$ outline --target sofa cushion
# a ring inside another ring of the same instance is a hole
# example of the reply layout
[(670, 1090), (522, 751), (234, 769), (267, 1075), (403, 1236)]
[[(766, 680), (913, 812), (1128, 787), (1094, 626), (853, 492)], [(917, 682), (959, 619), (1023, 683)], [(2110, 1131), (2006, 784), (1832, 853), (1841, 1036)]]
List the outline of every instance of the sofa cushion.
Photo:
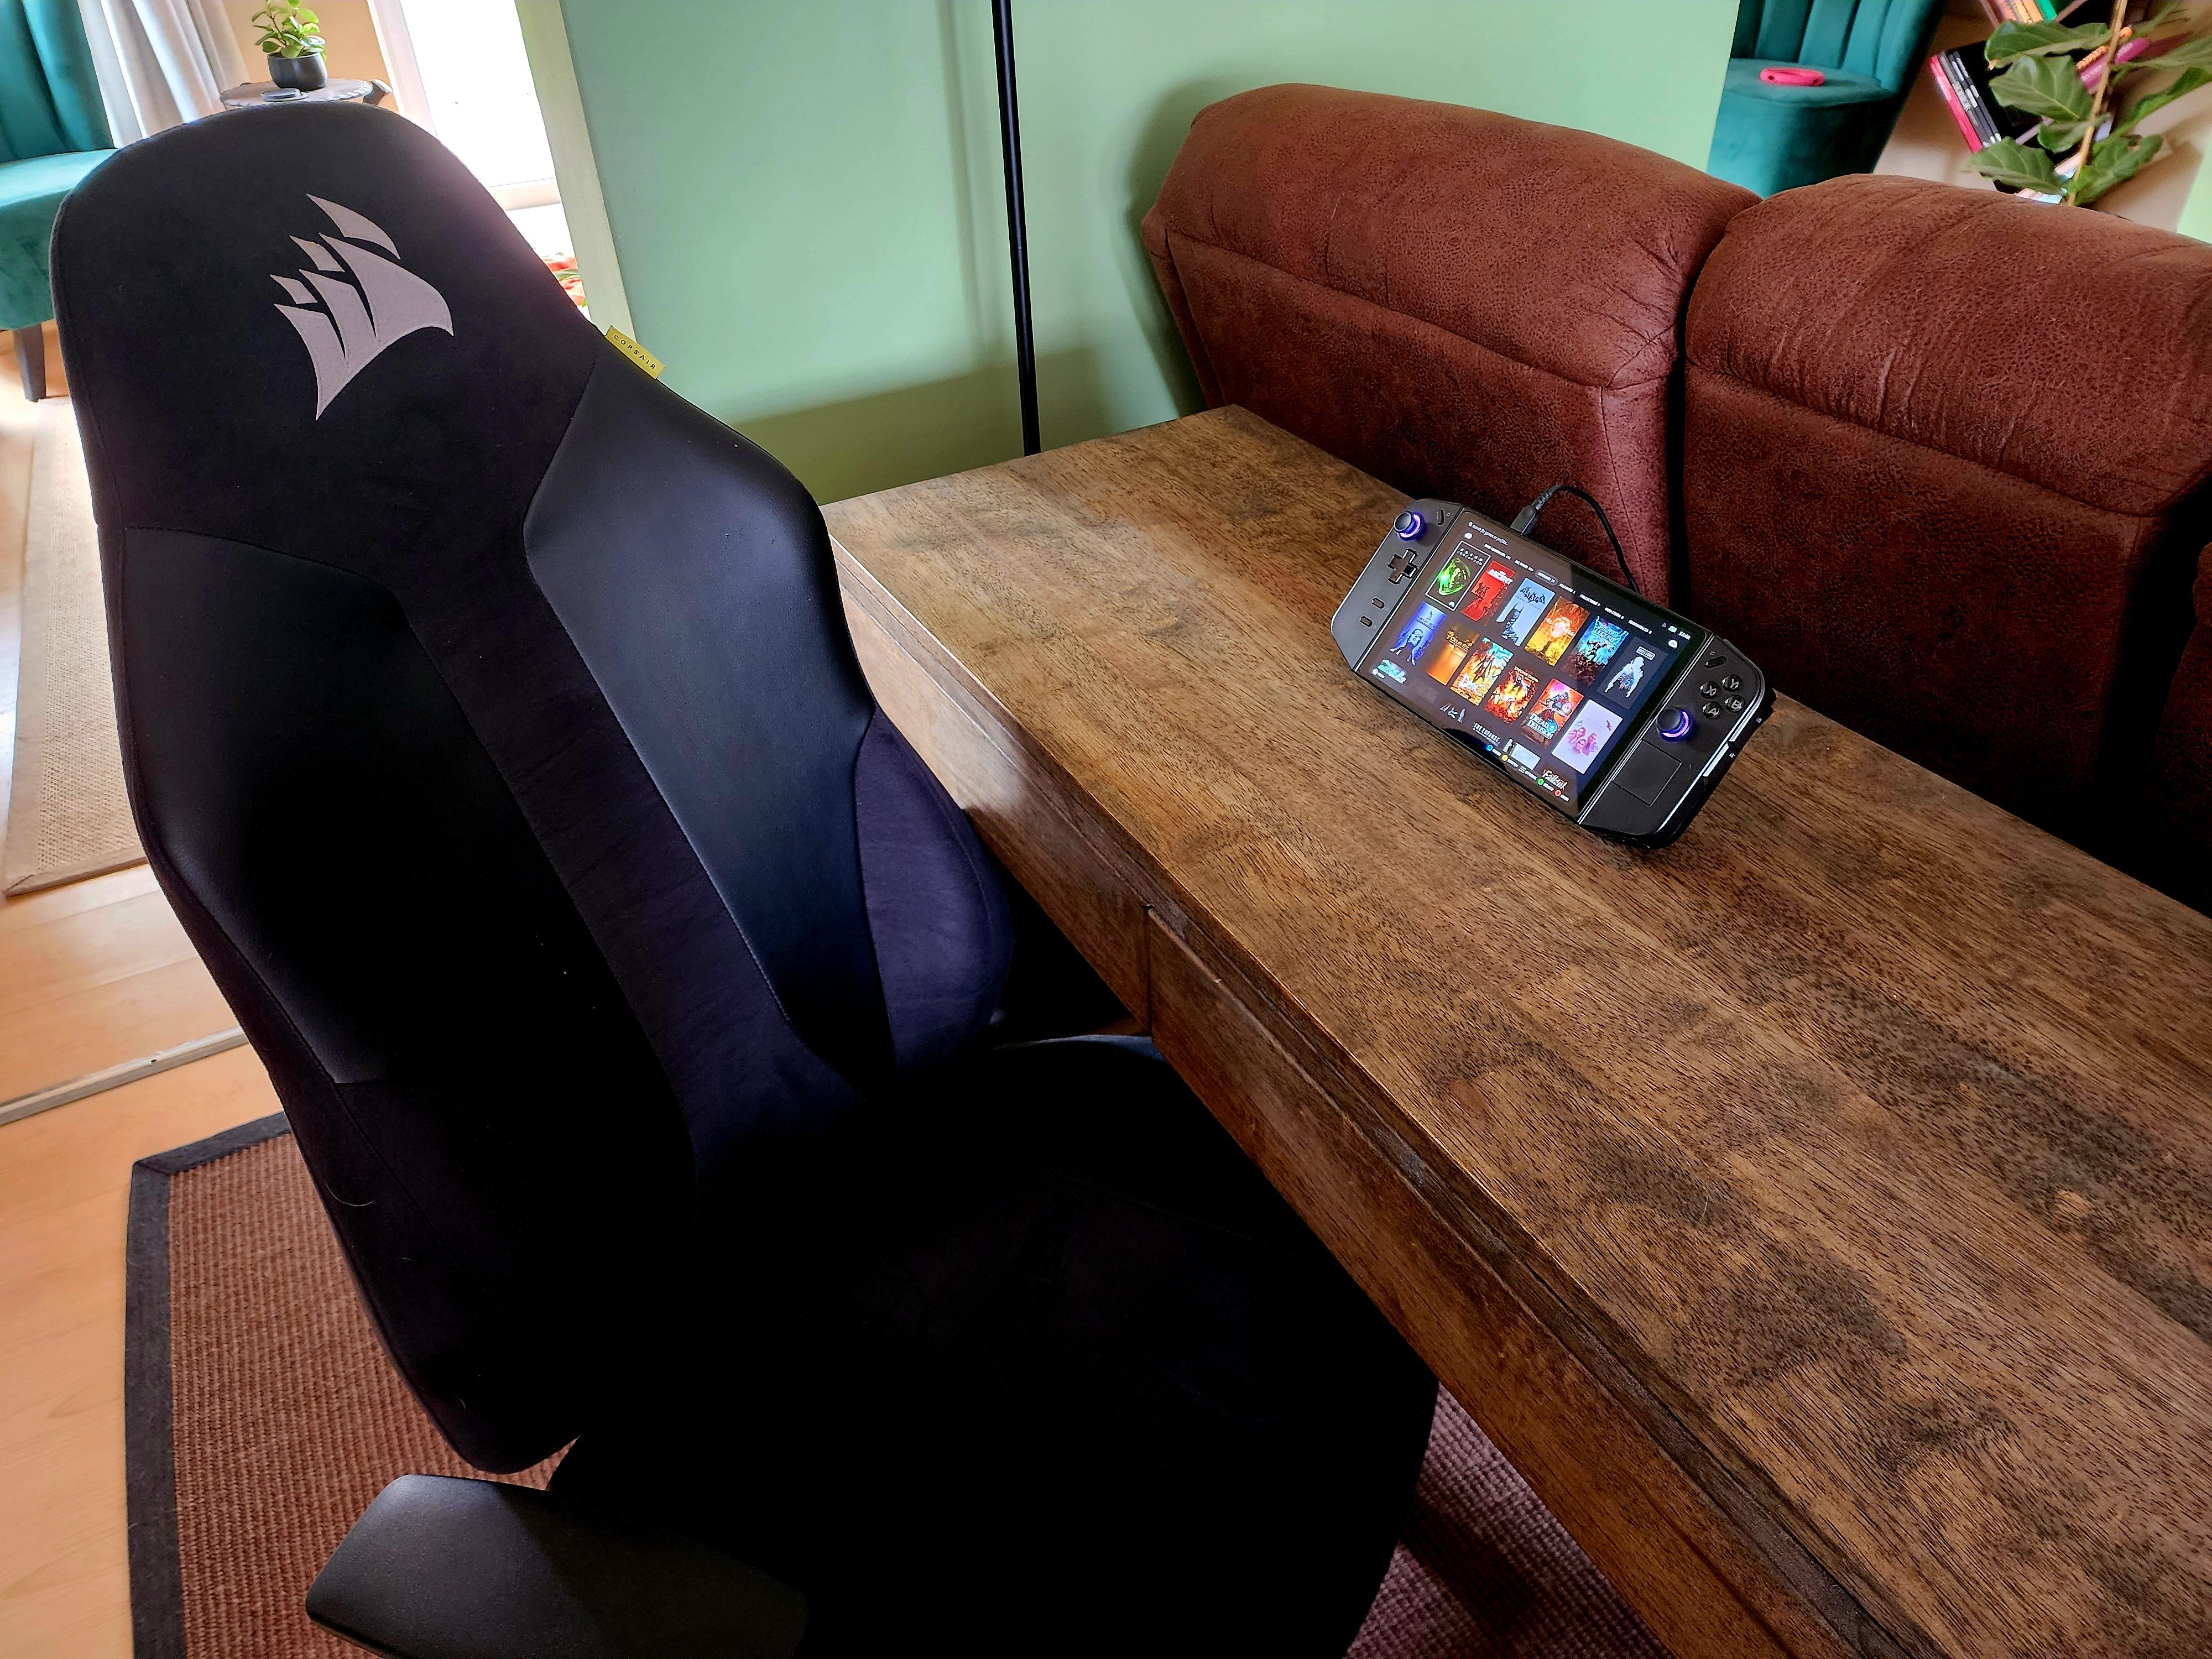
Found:
[(2099, 846), (2118, 830), (2114, 805), (2137, 793), (2160, 695), (2179, 651), (2212, 436), (2212, 247), (2094, 213), (2058, 210), (1989, 193), (1911, 179), (1858, 175), (1779, 196), (1735, 218), (1702, 276), (1689, 310), (1683, 484), (1687, 605), (1758, 658), (1778, 688), (2059, 833)]
[[(1147, 249), (1209, 404), (1238, 403), (1407, 491), (1455, 498), (1506, 519), (1552, 483), (1576, 482), (1602, 499), (1647, 593), (1664, 594), (1671, 571), (1668, 399), (1676, 375), (1681, 312), (1692, 282), (1729, 217), (1753, 198), (1662, 156), (1601, 137), (1464, 107), (1308, 86), (1279, 86), (1237, 95), (1200, 112), (1143, 228)], [(1540, 537), (1604, 570), (1613, 564), (1601, 532), (1583, 510), (1564, 500), (1546, 516)]]

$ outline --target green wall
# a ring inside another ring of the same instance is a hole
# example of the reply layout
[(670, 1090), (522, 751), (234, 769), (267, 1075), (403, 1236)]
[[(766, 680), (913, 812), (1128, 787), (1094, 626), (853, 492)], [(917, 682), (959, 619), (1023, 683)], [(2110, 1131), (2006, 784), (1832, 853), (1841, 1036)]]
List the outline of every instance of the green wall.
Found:
[[(768, 446), (824, 501), (999, 459), (1019, 451), (988, 0), (562, 0), (571, 52), (637, 337), (665, 362), (670, 385)], [(1710, 145), (1736, 0), (1017, 0), (1014, 3), (1044, 436), (1048, 447), (1167, 418), (1200, 405), (1135, 230), (1196, 110), (1252, 86), (1301, 80), (1460, 102), (1605, 132), (1699, 166)]]

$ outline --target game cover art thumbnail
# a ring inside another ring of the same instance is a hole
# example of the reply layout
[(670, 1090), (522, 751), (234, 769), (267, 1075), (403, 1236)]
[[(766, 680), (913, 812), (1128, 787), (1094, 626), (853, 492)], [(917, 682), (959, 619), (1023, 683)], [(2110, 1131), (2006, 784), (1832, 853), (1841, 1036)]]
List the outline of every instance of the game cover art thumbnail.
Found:
[(1646, 693), (1660, 676), (1659, 653), (1651, 647), (1639, 644), (1630, 647), (1619, 658), (1601, 689), (1601, 694), (1631, 708)]
[(1433, 579), (1429, 597), (1447, 609), (1457, 608), (1475, 582), (1480, 562), (1462, 548), (1453, 552)]
[(1472, 702), (1480, 702), (1491, 690), (1502, 671), (1512, 661), (1510, 648), (1500, 644), (1486, 642), (1469, 658), (1459, 676), (1450, 685), (1449, 690)]
[(1583, 699), (1581, 693), (1562, 681), (1555, 679), (1550, 682), (1525, 722), (1525, 728), (1547, 744), (1552, 743)]
[(1470, 623), (1461, 617), (1449, 620), (1419, 664), (1425, 672), (1440, 684), (1449, 684), (1470, 652), (1480, 642)]
[(1467, 596), (1462, 606), (1464, 614), (1479, 619), (1486, 617), (1495, 609), (1506, 592), (1515, 584), (1516, 574), (1510, 566), (1493, 562), (1486, 567)]
[(1553, 597), (1554, 590), (1531, 579), (1523, 580), (1498, 619), (1498, 628), (1507, 640), (1514, 645), (1519, 646)]
[(1483, 706), (1490, 713), (1510, 723), (1518, 720), (1526, 710), (1534, 696), (1535, 687), (1534, 677), (1523, 670), (1513, 668), (1496, 684)]
[(1553, 751), (1557, 757), (1577, 773), (1584, 773), (1621, 724), (1621, 717), (1595, 701), (1586, 701)]
[(1389, 655), (1410, 664), (1416, 659), (1428, 645), (1443, 621), (1443, 612), (1436, 606), (1423, 604), (1404, 625), (1389, 649)]
[(1601, 618), (1592, 622), (1565, 664), (1568, 677), (1586, 691), (1595, 685), (1599, 676), (1613, 659), (1626, 639), (1627, 631), (1622, 625)]
[(1525, 648), (1555, 666), (1589, 613), (1588, 608), (1563, 597), (1556, 600), (1528, 639)]

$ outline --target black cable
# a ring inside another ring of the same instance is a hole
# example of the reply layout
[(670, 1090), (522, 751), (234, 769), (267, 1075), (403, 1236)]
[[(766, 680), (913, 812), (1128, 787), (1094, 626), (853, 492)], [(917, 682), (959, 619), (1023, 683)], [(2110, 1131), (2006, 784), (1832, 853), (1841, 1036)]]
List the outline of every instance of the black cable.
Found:
[(1018, 369), (1024, 454), (1036, 454), (1041, 447), (1037, 386), (1012, 33), (1009, 0), (993, 0), (993, 16), (1015, 318)]
[(1595, 514), (1608, 538), (1626, 586), (1640, 598), (1642, 592), (1617, 537), (1600, 502), (1588, 492), (1573, 484), (1561, 483), (1547, 489), (1516, 516), (1510, 527), (1516, 535), (1528, 535), (1551, 500), (1563, 490), (1583, 501)]

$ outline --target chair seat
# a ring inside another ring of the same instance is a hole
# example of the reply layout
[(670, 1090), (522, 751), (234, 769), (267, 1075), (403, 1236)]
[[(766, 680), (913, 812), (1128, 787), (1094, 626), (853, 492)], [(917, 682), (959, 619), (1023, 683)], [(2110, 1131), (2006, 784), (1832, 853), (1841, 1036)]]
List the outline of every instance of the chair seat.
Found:
[[(1784, 60), (1731, 58), (1727, 65), (1723, 97), (1748, 98), (1788, 106), (1820, 107), (1877, 102), (1894, 97), (1897, 92), (1869, 76), (1823, 65), (1804, 65)], [(1824, 84), (1814, 86), (1771, 84), (1759, 80), (1760, 71), (1771, 68), (1796, 68), (1817, 67), (1826, 77)]]
[(556, 1476), (554, 1488), (654, 1513), (758, 1565), (806, 1593), (815, 1610), (807, 1654), (1259, 1653), (1334, 1659), (1351, 1641), (1386, 1569), (1427, 1439), (1435, 1384), (1419, 1363), (1149, 1046), (1132, 1040), (1081, 1039), (1000, 1048), (967, 1068), (940, 1104), (816, 1160), (825, 1179), (784, 1181), (753, 1203), (755, 1238), (732, 1241), (720, 1260), (758, 1262), (769, 1240), (775, 1268), (755, 1294), (707, 1274), (689, 1323), (707, 1335), (661, 1373), (711, 1380), (632, 1403), (605, 1431), (587, 1429)]
[(64, 198), (88, 173), (115, 152), (106, 149), (58, 153), (0, 163), (0, 331), (33, 326), (53, 315), (48, 278), (48, 246), (53, 222)]
[(1868, 76), (1822, 66), (1828, 82), (1819, 87), (1766, 84), (1757, 78), (1761, 69), (1776, 66), (1777, 59), (1730, 59), (1707, 166), (1711, 173), (1766, 196), (1848, 173), (1872, 170), (1887, 138), (1900, 95)]

